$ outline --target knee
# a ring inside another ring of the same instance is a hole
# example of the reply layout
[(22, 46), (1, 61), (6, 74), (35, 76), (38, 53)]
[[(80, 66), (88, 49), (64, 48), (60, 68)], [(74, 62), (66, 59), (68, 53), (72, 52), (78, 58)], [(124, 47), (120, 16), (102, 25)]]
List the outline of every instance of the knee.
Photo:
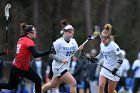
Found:
[(70, 83), (70, 86), (75, 87), (76, 87), (77, 83), (75, 79), (71, 81), (73, 82)]
[(117, 91), (115, 90), (108, 90), (108, 93), (117, 93)]
[(99, 84), (99, 89), (102, 90), (106, 87), (102, 84)]

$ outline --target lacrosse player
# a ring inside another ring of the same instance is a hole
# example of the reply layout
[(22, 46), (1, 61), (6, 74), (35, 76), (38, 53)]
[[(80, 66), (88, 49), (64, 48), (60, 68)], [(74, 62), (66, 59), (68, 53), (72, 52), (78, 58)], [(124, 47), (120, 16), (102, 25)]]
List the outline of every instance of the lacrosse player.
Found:
[(109, 69), (110, 70), (104, 69), (106, 68), (101, 68), (99, 79), (99, 87), (98, 89), (99, 93), (104, 93), (105, 83), (106, 85), (107, 79), (108, 81), (108, 93), (116, 93), (116, 90), (115, 90), (118, 80), (119, 82), (120, 77), (116, 76), (116, 74), (119, 75), (121, 75), (121, 71), (120, 67), (123, 61), (123, 57), (119, 47), (114, 41), (114, 39), (111, 33), (112, 29), (112, 26), (110, 24), (106, 24), (104, 29), (101, 33), (101, 34), (100, 38), (101, 36), (100, 52), (96, 58), (95, 56), (94, 62), (97, 61), (98, 61), (103, 58), (104, 64), (103, 62), (103, 66)]
[(50, 53), (50, 50), (43, 52), (37, 52), (36, 48), (35, 47), (34, 41), (31, 39), (34, 39), (36, 36), (36, 29), (31, 25), (27, 25), (24, 23), (22, 24), (21, 25), (22, 36), (19, 39), (17, 43), (16, 56), (14, 60), (10, 70), (10, 74), (8, 83), (4, 83), (0, 82), (0, 89), (7, 89), (11, 90), (17, 86), (20, 82), (21, 79), (26, 78), (34, 82), (35, 84), (35, 92), (37, 93), (41, 93), (41, 79), (37, 73), (32, 70), (29, 64), (30, 62), (30, 57), (32, 54), (34, 58), (39, 57), (47, 55)]
[(78, 49), (78, 45), (77, 43), (73, 37), (74, 33), (75, 32), (73, 27), (71, 26), (73, 25), (68, 24), (66, 20), (65, 19), (61, 21), (62, 29), (61, 34), (63, 34), (63, 36), (55, 41), (54, 43), (53, 41), (53, 45), (55, 52), (55, 53), (50, 55), (51, 58), (54, 59), (52, 63), (53, 78), (52, 79), (50, 82), (45, 84), (42, 88), (43, 92), (52, 88), (53, 88), (57, 87), (63, 80), (66, 83), (70, 84), (70, 93), (76, 93), (76, 81), (72, 75), (70, 74), (69, 69), (70, 64), (70, 60), (69, 60), (72, 54), (79, 49), (80, 51), (83, 47), (84, 46), (80, 46)]
[(134, 75), (134, 82), (133, 93), (137, 93), (139, 89), (140, 85), (139, 81), (140, 83), (140, 51), (137, 56), (137, 58), (133, 63), (132, 68)]

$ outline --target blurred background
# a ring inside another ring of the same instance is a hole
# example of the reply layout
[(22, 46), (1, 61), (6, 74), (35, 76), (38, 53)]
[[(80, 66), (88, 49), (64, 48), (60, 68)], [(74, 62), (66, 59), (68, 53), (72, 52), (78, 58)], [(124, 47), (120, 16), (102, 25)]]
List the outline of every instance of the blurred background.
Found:
[[(86, 39), (88, 35), (92, 33), (93, 26), (97, 25), (101, 27), (101, 31), (103, 29), (105, 24), (109, 23), (113, 26), (113, 30), (112, 31), (114, 36), (117, 36), (115, 37), (115, 41), (120, 47), (120, 48), (125, 50), (127, 54), (126, 57), (130, 62), (131, 65), (133, 62), (137, 57), (137, 55), (140, 50), (140, 17), (139, 19), (140, 13), (140, 0), (0, 0), (0, 51), (3, 51), (5, 42), (5, 32), (6, 20), (4, 14), (4, 10), (7, 3), (10, 3), (12, 6), (10, 10), (9, 24), (8, 39), (8, 47), (9, 51), (8, 55), (2, 56), (1, 57), (4, 61), (9, 63), (13, 61), (14, 57), (15, 57), (16, 43), (20, 35), (20, 31), (19, 24), (25, 22), (26, 24), (30, 24), (34, 25), (37, 30), (37, 37), (35, 40), (36, 45), (38, 50), (43, 50), (41, 51), (48, 49), (50, 44), (55, 40), (61, 36), (60, 32), (61, 30), (60, 22), (63, 18), (68, 20), (70, 24), (72, 24), (76, 31), (74, 37), (77, 41), (79, 45), (83, 43)], [(100, 38), (96, 38), (95, 40), (88, 42), (84, 48), (85, 53), (86, 52), (90, 52), (91, 49), (94, 48), (99, 52)], [(45, 56), (47, 57), (43, 57), (44, 60), (47, 61), (49, 57)]]

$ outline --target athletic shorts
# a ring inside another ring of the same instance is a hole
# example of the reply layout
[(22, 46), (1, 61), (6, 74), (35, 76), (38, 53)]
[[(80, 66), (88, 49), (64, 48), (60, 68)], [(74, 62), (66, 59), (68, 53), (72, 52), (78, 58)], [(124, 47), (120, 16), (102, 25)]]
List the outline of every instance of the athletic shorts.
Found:
[[(52, 66), (53, 75), (57, 77), (60, 77), (64, 74), (68, 71), (68, 69), (64, 67), (63, 67), (59, 69), (53, 68)], [(65, 73), (64, 73), (64, 72), (65, 72)]]
[[(110, 80), (115, 81), (119, 81), (120, 79), (121, 78), (117, 76), (115, 74), (115, 76), (109, 71), (104, 68), (102, 68), (100, 72), (100, 76), (101, 75), (105, 77)], [(117, 72), (118, 75), (120, 76), (121, 74), (121, 70), (120, 68)]]

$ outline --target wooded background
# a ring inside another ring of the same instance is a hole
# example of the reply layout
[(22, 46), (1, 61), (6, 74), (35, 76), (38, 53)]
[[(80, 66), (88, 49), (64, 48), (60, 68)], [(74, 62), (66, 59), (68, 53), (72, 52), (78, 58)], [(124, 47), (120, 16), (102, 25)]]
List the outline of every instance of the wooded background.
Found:
[[(49, 44), (53, 41), (60, 37), (60, 29), (61, 31), (60, 21), (65, 18), (66, 19), (72, 24), (76, 31), (75, 30), (75, 35), (74, 37), (77, 41), (79, 45), (83, 43), (87, 37), (91, 32), (93, 28), (93, 26), (97, 25), (101, 27), (101, 31), (102, 30), (105, 24), (108, 23), (112, 24), (113, 28), (112, 33), (113, 31), (113, 35), (116, 35), (115, 40), (115, 41), (120, 47), (120, 48), (125, 50), (127, 54), (127, 57), (131, 63), (137, 58), (137, 54), (140, 50), (140, 17), (139, 19), (140, 13), (140, 0), (10, 0), (0, 0), (0, 50), (1, 52), (4, 48), (5, 38), (5, 26), (6, 26), (4, 13), (4, 9), (7, 3), (10, 3), (12, 6), (10, 10), (9, 26), (8, 39), (8, 44), (9, 54), (4, 56), (3, 57), (4, 60), (13, 60), (15, 56), (16, 44), (17, 41), (20, 35), (20, 33), (19, 24), (23, 22), (34, 25), (37, 30), (37, 37), (35, 40), (36, 45), (39, 51), (40, 50), (45, 50), (49, 48)], [(93, 41), (91, 41), (85, 46), (84, 51), (89, 52), (92, 48), (96, 48), (99, 51), (100, 38), (97, 38)]]

